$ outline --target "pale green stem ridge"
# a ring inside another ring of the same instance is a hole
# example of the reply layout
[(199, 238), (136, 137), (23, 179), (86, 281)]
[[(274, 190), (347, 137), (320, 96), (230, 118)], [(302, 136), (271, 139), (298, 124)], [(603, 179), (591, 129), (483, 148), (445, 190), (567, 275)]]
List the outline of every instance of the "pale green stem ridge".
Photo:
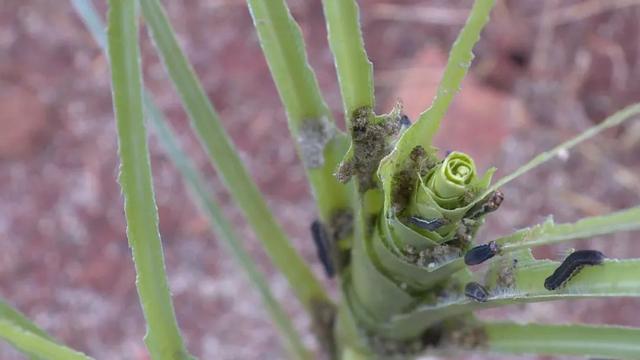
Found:
[(145, 341), (153, 359), (163, 360), (191, 359), (184, 346), (176, 320), (166, 275), (161, 241), (158, 229), (158, 217), (151, 177), (151, 171), (143, 116), (142, 95), (142, 81), (138, 43), (138, 7), (136, 1), (112, 0), (109, 3), (108, 49), (112, 73), (112, 83), (114, 107), (117, 123), (119, 151), (121, 163), (119, 180), (124, 198), (128, 237), (137, 274), (136, 283), (147, 326)]
[(529, 324), (499, 323), (481, 323), (481, 327), (488, 336), (487, 349), (492, 352), (520, 354), (570, 355), (588, 357), (599, 357), (621, 359), (640, 359), (640, 328), (594, 325), (580, 325), (576, 324), (564, 325)]
[(373, 67), (366, 54), (360, 24), (358, 5), (356, 0), (323, 0), (323, 7), (326, 20), (329, 44), (333, 54), (344, 106), (346, 124), (349, 129), (351, 117), (354, 111), (363, 107), (373, 109), (374, 103)]
[(223, 127), (216, 112), (206, 95), (192, 68), (177, 42), (175, 34), (160, 3), (156, 0), (140, 0), (144, 16), (158, 52), (164, 61), (165, 66), (191, 120), (192, 125), (209, 155), (211, 161), (219, 173), (235, 201), (241, 209), (276, 267), (281, 271), (304, 306), (309, 310), (313, 310), (315, 301), (329, 301), (322, 286), (300, 255), (293, 248), (283, 230), (274, 218), (256, 185), (250, 177), (229, 137)]
[(520, 230), (510, 235), (499, 238), (495, 240), (500, 246), (501, 251), (507, 252), (521, 249), (573, 240), (614, 233), (622, 231), (640, 230), (640, 206), (604, 215), (584, 218), (574, 223), (555, 224), (550, 220), (532, 227)]
[(603, 122), (584, 131), (577, 136), (545, 152), (539, 154), (512, 173), (500, 179), (489, 188), (485, 192), (480, 198), (492, 192), (547, 161), (565, 152), (584, 141), (589, 139), (603, 131), (615, 126), (619, 125), (640, 113), (640, 103), (636, 103), (621, 110), (606, 118)]
[(2, 319), (0, 322), (0, 338), (5, 340), (24, 353), (36, 358), (51, 360), (91, 360), (91, 358), (82, 353), (58, 344), (51, 340), (36, 333), (32, 332), (17, 324), (7, 320)]
[(323, 98), (314, 73), (309, 64), (300, 28), (292, 16), (284, 0), (247, 0), (248, 4), (264, 55), (286, 111), (291, 135), (295, 139), (299, 155), (303, 161), (322, 220), (329, 224), (336, 211), (350, 208), (349, 188), (339, 183), (333, 175), (346, 150), (347, 140), (344, 134), (336, 127), (331, 114)]

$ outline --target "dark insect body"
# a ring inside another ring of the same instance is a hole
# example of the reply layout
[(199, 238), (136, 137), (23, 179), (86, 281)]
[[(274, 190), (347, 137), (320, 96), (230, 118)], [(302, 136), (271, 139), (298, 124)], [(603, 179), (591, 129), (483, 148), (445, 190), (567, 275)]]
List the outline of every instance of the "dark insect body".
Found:
[(412, 123), (411, 121), (407, 115), (403, 114), (401, 116), (399, 121), (402, 128), (406, 128), (410, 127)]
[(449, 221), (443, 218), (427, 219), (422, 218), (414, 216), (409, 217), (409, 222), (414, 225), (422, 229), (430, 231), (434, 231), (443, 226), (449, 223)]
[(327, 277), (332, 278), (335, 274), (335, 268), (331, 252), (331, 244), (330, 237), (326, 228), (318, 219), (312, 222), (310, 228), (312, 237), (316, 247), (317, 256), (323, 265)]
[(486, 302), (489, 296), (488, 292), (486, 288), (480, 284), (476, 282), (470, 282), (466, 284), (464, 292), (466, 296), (476, 301), (481, 302)]
[(497, 190), (491, 193), (484, 199), (467, 211), (463, 218), (476, 220), (487, 214), (495, 211), (499, 208), (502, 203), (504, 199), (504, 195), (501, 191)]
[(476, 246), (471, 249), (465, 254), (464, 261), (466, 265), (477, 265), (482, 263), (490, 259), (495, 256), (499, 252), (499, 248), (498, 244), (494, 241), (490, 241), (489, 243)]
[(588, 265), (601, 265), (605, 258), (604, 254), (599, 251), (593, 250), (580, 250), (574, 252), (567, 257), (558, 268), (554, 271), (552, 275), (545, 279), (544, 286), (547, 290), (554, 290), (565, 285), (567, 282), (585, 266)]

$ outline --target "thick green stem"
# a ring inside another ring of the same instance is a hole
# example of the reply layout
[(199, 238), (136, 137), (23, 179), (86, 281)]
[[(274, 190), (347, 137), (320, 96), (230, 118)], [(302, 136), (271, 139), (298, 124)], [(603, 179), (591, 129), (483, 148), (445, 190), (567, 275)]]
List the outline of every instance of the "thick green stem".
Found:
[(489, 351), (502, 353), (521, 354), (570, 355), (588, 357), (598, 357), (622, 359), (640, 359), (640, 329), (636, 328), (606, 326), (572, 325), (515, 324), (511, 323), (486, 323), (481, 326), (488, 336), (487, 345)]
[(333, 175), (347, 148), (347, 140), (344, 134), (336, 128), (330, 111), (323, 98), (314, 73), (309, 65), (300, 28), (293, 18), (284, 0), (247, 0), (261, 46), (287, 114), (289, 128), (292, 136), (296, 141), (298, 153), (304, 164), (314, 194), (321, 218), (325, 224), (331, 225), (332, 220), (338, 212), (351, 208), (349, 188), (339, 183)]
[(148, 327), (145, 341), (153, 359), (190, 359), (184, 346), (176, 320), (166, 275), (161, 241), (158, 229), (158, 217), (151, 178), (151, 171), (143, 117), (142, 96), (142, 81), (138, 43), (138, 7), (135, 1), (111, 0), (109, 11), (108, 38), (109, 57), (111, 66), (114, 109), (117, 121), (118, 139), (121, 168), (119, 180), (124, 198), (128, 237), (137, 274), (136, 282), (140, 300)]
[(499, 238), (495, 240), (500, 246), (501, 252), (506, 252), (578, 239), (585, 239), (590, 237), (640, 229), (640, 206), (604, 215), (584, 218), (574, 223), (555, 224), (550, 220), (532, 227), (520, 230), (510, 235)]
[[(561, 263), (547, 260), (535, 260), (525, 257), (520, 257), (516, 268), (511, 268), (512, 261), (497, 265), (495, 271), (489, 276), (485, 284), (490, 293), (487, 302), (477, 302), (460, 294), (453, 294), (434, 304), (421, 305), (412, 311), (396, 317), (387, 325), (381, 327), (380, 332), (392, 337), (399, 338), (418, 335), (424, 327), (434, 325), (445, 319), (478, 310), (517, 304), (549, 301), (603, 297), (640, 297), (640, 280), (637, 275), (640, 271), (640, 259), (620, 260), (606, 260), (603, 265), (587, 267), (578, 272), (564, 287), (553, 291), (545, 289), (544, 284), (545, 278), (551, 275)], [(505, 279), (511, 280), (513, 284), (504, 284)], [(497, 277), (500, 271), (502, 280)]]
[(329, 43), (333, 54), (343, 101), (347, 128), (350, 128), (351, 115), (358, 109), (364, 108), (373, 109), (374, 103), (373, 67), (367, 56), (364, 46), (360, 24), (359, 12), (356, 0), (323, 0), (323, 7), (326, 20)]

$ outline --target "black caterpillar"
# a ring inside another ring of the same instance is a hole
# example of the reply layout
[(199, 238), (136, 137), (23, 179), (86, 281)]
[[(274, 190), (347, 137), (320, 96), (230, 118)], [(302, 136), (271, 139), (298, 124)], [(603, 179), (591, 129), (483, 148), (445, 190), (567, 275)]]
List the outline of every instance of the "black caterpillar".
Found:
[(558, 268), (554, 271), (552, 275), (545, 279), (544, 286), (547, 290), (554, 290), (561, 287), (586, 265), (600, 265), (605, 258), (604, 254), (599, 251), (593, 250), (580, 250), (574, 252), (567, 257)]
[(318, 219), (312, 222), (310, 228), (311, 234), (314, 241), (316, 247), (317, 255), (323, 265), (327, 277), (332, 278), (335, 274), (335, 268), (333, 259), (331, 255), (331, 244), (330, 237), (324, 225)]

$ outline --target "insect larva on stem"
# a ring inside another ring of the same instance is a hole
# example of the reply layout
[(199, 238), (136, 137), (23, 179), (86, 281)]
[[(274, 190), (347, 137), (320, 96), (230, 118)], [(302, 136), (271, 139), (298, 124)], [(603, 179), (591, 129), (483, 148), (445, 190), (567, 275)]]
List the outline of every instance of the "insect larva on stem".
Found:
[(330, 240), (329, 235), (325, 227), (318, 219), (312, 222), (310, 228), (311, 234), (316, 247), (318, 257), (323, 265), (326, 275), (331, 279), (335, 274), (335, 269), (332, 256), (331, 255), (331, 244)]
[(544, 286), (547, 290), (554, 290), (565, 285), (571, 278), (581, 270), (585, 265), (601, 265), (605, 258), (604, 254), (599, 251), (593, 250), (578, 250), (569, 255), (553, 273), (553, 274), (545, 279)]

